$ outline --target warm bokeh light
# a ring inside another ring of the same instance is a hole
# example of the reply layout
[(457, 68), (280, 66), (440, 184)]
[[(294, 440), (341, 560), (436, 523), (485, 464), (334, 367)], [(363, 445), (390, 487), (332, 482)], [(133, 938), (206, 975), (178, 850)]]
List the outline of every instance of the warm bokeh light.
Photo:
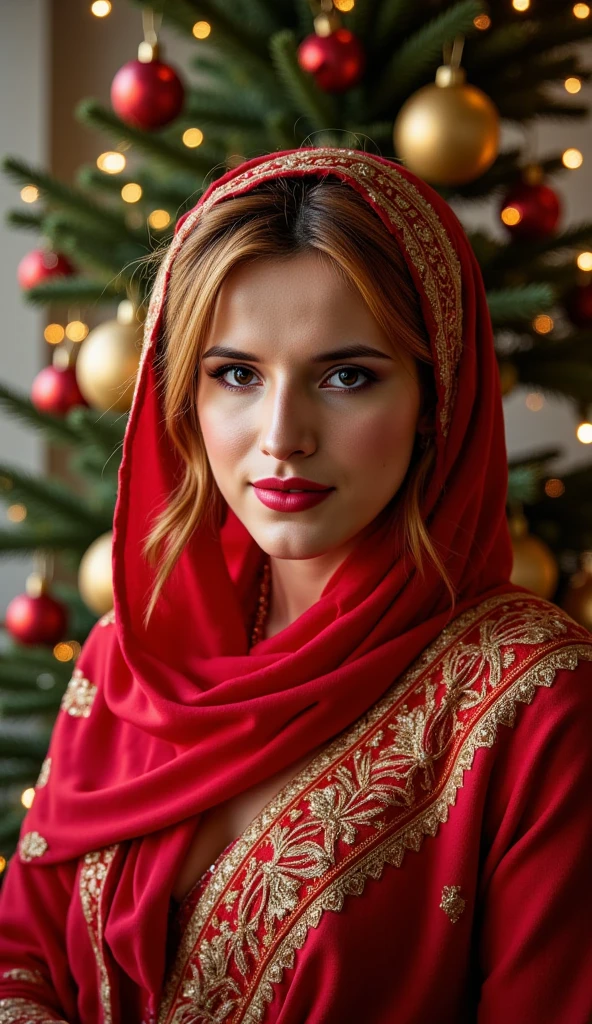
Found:
[(541, 410), (544, 404), (544, 396), (538, 392), (531, 392), (526, 396), (525, 401), (526, 407), (531, 411), (537, 412)]
[(39, 191), (37, 187), (33, 185), (28, 185), (21, 188), (20, 195), (22, 200), (27, 203), (33, 203), (37, 201), (39, 197)]
[(583, 271), (588, 271), (592, 270), (592, 252), (586, 251), (579, 254), (576, 261), (578, 268)]
[(1, 855), (0, 856), (0, 875), (6, 868), (7, 864), (7, 860)]
[(124, 201), (128, 203), (135, 203), (141, 199), (143, 192), (141, 186), (136, 183), (127, 183), (121, 190), (121, 196)]
[(195, 38), (200, 39), (204, 39), (209, 36), (211, 32), (211, 28), (210, 24), (206, 21), (198, 21), (193, 25), (192, 29), (192, 33)]
[(504, 224), (511, 226), (518, 224), (522, 218), (520, 211), (516, 208), (511, 206), (507, 206), (501, 211), (500, 216)]
[(476, 28), (480, 30), (484, 30), (488, 29), (491, 25), (491, 20), (489, 16), (485, 14), (481, 14), (474, 18), (473, 23)]
[(72, 660), (75, 656), (72, 644), (68, 642), (61, 642), (54, 646), (53, 651), (54, 657), (61, 662), (67, 662)]
[(512, 5), (515, 10), (519, 12), (524, 12), (530, 8), (530, 0), (512, 0)]
[(96, 162), (99, 169), (105, 173), (114, 174), (120, 173), (126, 167), (126, 159), (123, 153), (115, 151), (108, 151), (99, 155)]
[(590, 14), (590, 8), (588, 4), (582, 3), (576, 3), (573, 8), (573, 13), (577, 18), (582, 19), (587, 18)]
[(566, 79), (564, 83), (564, 86), (567, 92), (571, 94), (575, 94), (579, 93), (582, 87), (581, 79), (573, 76)]
[(65, 333), (63, 326), (56, 323), (51, 323), (46, 326), (44, 330), (44, 339), (50, 344), (59, 344), (64, 339)]
[(553, 330), (554, 324), (553, 318), (546, 314), (539, 314), (532, 322), (533, 329), (540, 334), (546, 334)]
[(583, 155), (577, 148), (568, 148), (562, 155), (562, 161), (565, 167), (569, 169), (577, 169), (583, 164)]
[(583, 422), (577, 427), (576, 434), (577, 438), (581, 443), (586, 444), (592, 443), (592, 423), (587, 422)]
[(204, 137), (203, 132), (197, 128), (189, 128), (183, 132), (182, 139), (183, 143), (189, 148), (194, 148), (201, 145)]
[(105, 17), (111, 13), (112, 7), (110, 0), (95, 0), (91, 5), (91, 11), (94, 16), (101, 18)]
[(354, 7), (354, 0), (333, 0), (334, 7), (341, 12), (347, 12), (351, 11)]
[(148, 222), (151, 227), (158, 230), (161, 230), (167, 227), (171, 223), (171, 218), (168, 212), (162, 209), (158, 209), (151, 212), (148, 218)]
[(23, 522), (27, 515), (27, 510), (25, 506), (21, 504), (12, 504), (6, 510), (6, 514), (8, 519), (13, 522)]
[(75, 320), (68, 323), (65, 330), (66, 337), (73, 342), (82, 342), (89, 332), (89, 326), (80, 320)]
[(21, 795), (21, 802), (25, 808), (29, 809), (32, 805), (35, 797), (35, 789), (31, 787), (23, 791)]
[(559, 478), (551, 478), (546, 481), (544, 489), (547, 496), (553, 498), (561, 497), (565, 491), (565, 485)]

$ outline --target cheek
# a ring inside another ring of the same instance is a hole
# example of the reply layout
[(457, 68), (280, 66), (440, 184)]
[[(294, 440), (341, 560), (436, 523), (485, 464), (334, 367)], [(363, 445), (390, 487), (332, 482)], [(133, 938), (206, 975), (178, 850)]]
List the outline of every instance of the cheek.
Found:
[(390, 467), (397, 472), (401, 469), (406, 469), (413, 447), (419, 410), (419, 394), (406, 394), (402, 400), (386, 403), (383, 408), (369, 411), (367, 415), (348, 418), (340, 427), (339, 439), (334, 450), (339, 454), (340, 460), (346, 460), (350, 467), (354, 466), (371, 479), (378, 468), (388, 471)]
[(229, 414), (228, 407), (221, 403), (214, 401), (203, 401), (198, 400), (197, 408), (200, 427), (207, 453), (213, 469), (217, 468), (216, 464), (220, 462), (220, 467), (223, 471), (225, 462), (229, 467), (231, 463), (242, 454), (246, 446), (245, 440), (246, 434), (242, 422), (239, 417)]

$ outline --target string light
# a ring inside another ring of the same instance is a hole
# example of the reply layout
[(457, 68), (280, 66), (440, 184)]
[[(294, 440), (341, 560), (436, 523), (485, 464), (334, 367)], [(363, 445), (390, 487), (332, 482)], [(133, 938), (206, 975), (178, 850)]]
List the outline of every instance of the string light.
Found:
[(21, 188), (20, 195), (22, 200), (27, 203), (32, 203), (37, 201), (39, 197), (39, 190), (36, 186), (32, 185), (28, 185)]
[(80, 320), (75, 320), (68, 323), (65, 330), (66, 337), (73, 342), (81, 342), (89, 334), (89, 326)]
[(530, 0), (512, 0), (512, 5), (515, 10), (521, 13), (528, 10), (530, 7)]
[(32, 805), (35, 797), (35, 790), (32, 786), (23, 791), (21, 795), (21, 802), (25, 808), (29, 809)]
[(565, 491), (565, 485), (559, 478), (551, 478), (546, 481), (544, 489), (548, 497), (555, 498), (562, 496)]
[(538, 392), (531, 392), (526, 396), (525, 403), (529, 411), (537, 412), (541, 410), (544, 404), (544, 398), (542, 394)]
[(72, 643), (68, 642), (60, 642), (54, 646), (53, 651), (54, 657), (61, 662), (67, 662), (73, 660), (75, 655)]
[(553, 318), (546, 314), (539, 314), (532, 322), (533, 329), (540, 334), (546, 334), (552, 331), (554, 324)]
[(582, 84), (580, 79), (574, 76), (565, 79), (564, 86), (567, 92), (571, 94), (575, 94), (579, 93), (582, 87)]
[(6, 514), (8, 519), (13, 522), (21, 522), (27, 517), (27, 510), (25, 506), (21, 504), (13, 504), (6, 509)]
[(583, 164), (583, 155), (577, 148), (568, 148), (562, 155), (562, 161), (565, 167), (569, 169), (577, 169)]
[(577, 440), (584, 444), (588, 444), (592, 443), (592, 423), (586, 422), (587, 421), (580, 423), (576, 431)]
[(59, 344), (64, 339), (65, 333), (63, 326), (56, 323), (51, 323), (46, 326), (44, 330), (44, 337), (47, 342), (54, 345)]
[(121, 195), (123, 200), (128, 203), (135, 203), (142, 197), (143, 191), (140, 185), (136, 183), (127, 183), (121, 190)]
[(573, 8), (573, 13), (575, 17), (579, 19), (583, 19), (587, 18), (590, 14), (590, 7), (585, 3), (576, 3)]
[(0, 873), (4, 872), (6, 868), (7, 864), (7, 860), (1, 855), (0, 856)]
[(333, 0), (334, 7), (341, 12), (346, 13), (350, 11), (354, 8), (354, 0)]
[(97, 167), (105, 173), (114, 174), (120, 173), (126, 167), (126, 159), (123, 153), (115, 151), (108, 151), (99, 155), (96, 161)]
[(189, 148), (194, 148), (201, 145), (204, 137), (203, 132), (197, 128), (190, 128), (183, 132), (182, 139), (183, 143)]
[(592, 252), (586, 251), (579, 254), (576, 261), (578, 268), (583, 271), (588, 271), (592, 270)]
[(99, 18), (105, 17), (111, 13), (112, 7), (110, 0), (95, 0), (91, 5), (91, 10), (92, 14)]
[(518, 224), (522, 219), (522, 215), (518, 209), (509, 205), (503, 209), (500, 214), (500, 217), (504, 224), (511, 226)]
[(158, 209), (151, 212), (148, 218), (148, 222), (151, 227), (158, 230), (161, 230), (165, 228), (170, 224), (171, 218), (168, 212), (162, 209)]
[(491, 25), (491, 20), (489, 16), (485, 14), (482, 14), (475, 17), (473, 21), (474, 26), (479, 30), (484, 30), (488, 29)]
[(195, 38), (200, 39), (205, 39), (210, 35), (211, 31), (211, 25), (206, 21), (198, 21), (193, 25), (192, 29), (192, 33)]

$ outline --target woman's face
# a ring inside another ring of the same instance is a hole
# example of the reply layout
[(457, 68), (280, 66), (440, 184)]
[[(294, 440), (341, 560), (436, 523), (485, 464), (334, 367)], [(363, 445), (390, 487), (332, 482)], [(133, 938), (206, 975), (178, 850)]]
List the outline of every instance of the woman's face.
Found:
[[(279, 262), (260, 261), (234, 268), (220, 290), (198, 377), (197, 412), (213, 476), (225, 500), (261, 548), (275, 559), (307, 559), (352, 546), (358, 534), (373, 521), (400, 488), (411, 458), (421, 401), (420, 382), (414, 357), (396, 351), (396, 337), (391, 344), (354, 286), (347, 283), (326, 257), (310, 251)], [(296, 511), (272, 509), (261, 501), (254, 483), (264, 477), (302, 477), (332, 489), (321, 503)], [(361, 346), (374, 350), (360, 356), (339, 351)]]

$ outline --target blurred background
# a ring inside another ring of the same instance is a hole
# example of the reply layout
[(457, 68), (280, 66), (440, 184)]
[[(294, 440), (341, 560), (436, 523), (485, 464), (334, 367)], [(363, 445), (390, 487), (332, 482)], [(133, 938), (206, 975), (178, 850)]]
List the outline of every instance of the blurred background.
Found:
[(152, 278), (144, 257), (169, 240), (176, 220), (216, 178), (246, 157), (305, 145), (354, 147), (401, 161), (445, 196), (464, 224), (482, 269), (494, 327), (504, 402), (510, 474), (507, 511), (514, 544), (514, 580), (564, 608), (592, 630), (592, 192), (588, 167), (592, 166), (592, 13), (588, 4), (549, 0), (190, 0), (21, 0), (3, 4), (0, 11), (0, 117), (2, 146), (0, 260), (3, 317), (0, 354), (0, 872), (14, 848), (22, 818), (43, 780), (51, 725), (60, 709), (84, 715), (84, 694), (72, 671), (84, 640), (97, 618), (111, 615), (111, 527), (121, 443), (137, 368), (142, 325)]

